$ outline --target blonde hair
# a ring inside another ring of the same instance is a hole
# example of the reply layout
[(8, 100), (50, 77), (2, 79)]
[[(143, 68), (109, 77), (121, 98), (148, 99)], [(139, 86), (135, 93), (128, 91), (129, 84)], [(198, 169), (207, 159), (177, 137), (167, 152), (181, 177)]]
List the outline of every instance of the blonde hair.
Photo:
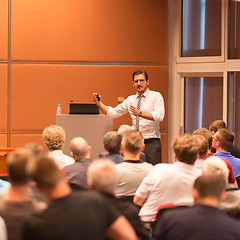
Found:
[(57, 150), (58, 150), (62, 149), (65, 139), (65, 132), (63, 128), (59, 126), (55, 125), (52, 125), (44, 129), (43, 134), (43, 141), (46, 145), (50, 151)]
[(174, 151), (178, 160), (185, 163), (190, 164), (194, 164), (194, 163), (196, 160), (199, 149), (199, 145), (197, 139), (191, 135), (189, 134), (184, 134), (176, 138), (173, 144)]
[(123, 134), (123, 140), (122, 140), (124, 144), (125, 148), (128, 152), (135, 153), (141, 152), (140, 151), (143, 145), (144, 141), (144, 139), (141, 133), (142, 132), (140, 132), (136, 130), (126, 130)]

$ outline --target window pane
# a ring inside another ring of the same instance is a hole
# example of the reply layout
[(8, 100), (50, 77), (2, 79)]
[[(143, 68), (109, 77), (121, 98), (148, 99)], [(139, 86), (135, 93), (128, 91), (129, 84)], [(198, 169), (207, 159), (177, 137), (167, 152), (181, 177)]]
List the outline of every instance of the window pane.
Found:
[(220, 77), (191, 77), (185, 78), (185, 89), (184, 87), (185, 95), (184, 126), (185, 132), (190, 134), (196, 129), (204, 127), (208, 129), (211, 122), (217, 119), (222, 119), (223, 113), (223, 79)]
[(182, 0), (182, 36), (181, 57), (189, 57), (212, 56), (221, 56), (221, 0)]
[(229, 48), (229, 52), (228, 57), (231, 59), (239, 59), (240, 57), (240, 2), (235, 0), (230, 0), (229, 3), (229, 42), (228, 40)]
[(234, 132), (235, 136), (235, 145), (240, 146), (240, 120), (239, 122), (240, 116), (240, 72), (230, 72), (228, 75), (228, 122), (227, 124), (229, 129)]

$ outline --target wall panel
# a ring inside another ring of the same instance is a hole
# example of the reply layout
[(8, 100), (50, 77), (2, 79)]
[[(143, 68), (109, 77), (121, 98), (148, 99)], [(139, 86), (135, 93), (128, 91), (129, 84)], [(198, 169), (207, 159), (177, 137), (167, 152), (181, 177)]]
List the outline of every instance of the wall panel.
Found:
[(11, 0), (12, 32), (11, 31), (12, 53), (12, 59), (17, 60), (50, 61), (99, 61), (110, 62), (114, 61), (123, 62), (167, 62), (167, 1), (151, 0), (123, 0), (119, 1), (107, 0), (83, 0), (79, 1), (73, 0), (43, 0), (27, 1)]
[(0, 3), (0, 60), (7, 60), (8, 54), (8, 0), (1, 0)]
[[(68, 109), (68, 105), (71, 99), (77, 102), (92, 102), (92, 92), (99, 92), (102, 96), (102, 101), (108, 105), (117, 106), (117, 96), (126, 97), (131, 94), (135, 94), (135, 90), (132, 83), (132, 72), (140, 67), (103, 66), (87, 66), (65, 65), (26, 65), (22, 64), (20, 65), (13, 65), (11, 75), (11, 131), (22, 131), (41, 130), (50, 124), (54, 124), (55, 120), (56, 108), (58, 103), (62, 104), (63, 113), (67, 113)], [(149, 73), (151, 89), (162, 92), (165, 101), (167, 107), (167, 67), (143, 67)], [(166, 129), (167, 116), (162, 127)], [(118, 120), (117, 125), (124, 122)]]
[(10, 136), (11, 146), (11, 147), (16, 148), (17, 148), (21, 147), (30, 142), (35, 142), (41, 145), (46, 149), (46, 148), (42, 141), (42, 135), (40, 134), (14, 134)]
[(0, 131), (7, 131), (7, 76), (8, 68), (7, 64), (0, 64)]
[(7, 147), (7, 134), (0, 134), (0, 147)]

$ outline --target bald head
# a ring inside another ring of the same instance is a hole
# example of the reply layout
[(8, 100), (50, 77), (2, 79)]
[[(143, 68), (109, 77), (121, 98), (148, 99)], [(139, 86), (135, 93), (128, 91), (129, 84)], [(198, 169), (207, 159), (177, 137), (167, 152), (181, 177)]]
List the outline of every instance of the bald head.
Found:
[(72, 139), (70, 143), (70, 149), (73, 155), (74, 159), (78, 158), (89, 158), (90, 156), (90, 149), (91, 149), (86, 140), (81, 137), (77, 137), (73, 139)]
[(208, 158), (204, 161), (203, 168), (203, 173), (206, 174), (222, 175), (227, 183), (228, 181), (228, 177), (229, 171), (227, 166), (225, 162), (221, 159), (215, 156), (213, 156)]
[(107, 193), (114, 194), (114, 191), (117, 184), (117, 177), (115, 167), (116, 164), (112, 161), (107, 159), (102, 159), (104, 160), (96, 160), (89, 166), (87, 174), (88, 182), (89, 187), (93, 189), (97, 190), (101, 192), (105, 192)]

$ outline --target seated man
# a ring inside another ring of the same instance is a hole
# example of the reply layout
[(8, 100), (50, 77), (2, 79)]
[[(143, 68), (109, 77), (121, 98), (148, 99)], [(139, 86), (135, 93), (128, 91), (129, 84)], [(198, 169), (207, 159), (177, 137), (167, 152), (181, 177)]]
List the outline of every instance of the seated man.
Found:
[(122, 150), (124, 158), (123, 162), (116, 165), (116, 169), (118, 178), (118, 184), (116, 188), (115, 195), (118, 197), (128, 197), (130, 200), (134, 195), (138, 187), (142, 181), (144, 177), (146, 177), (153, 167), (153, 165), (149, 163), (145, 162), (141, 162), (139, 159), (141, 150), (144, 148), (144, 139), (140, 131), (134, 130), (126, 130), (123, 135), (122, 146)]
[(107, 152), (107, 154), (100, 154), (99, 157), (100, 158), (110, 159), (111, 160), (117, 164), (123, 161), (123, 157), (120, 151), (121, 151), (121, 145), (122, 137), (118, 132), (112, 131), (108, 131), (104, 136), (103, 142), (104, 146), (104, 148)]
[(55, 125), (52, 125), (44, 129), (43, 134), (43, 141), (49, 150), (49, 156), (53, 158), (56, 162), (60, 168), (62, 168), (67, 165), (75, 163), (74, 162), (74, 160), (70, 157), (66, 155), (62, 152), (62, 150), (65, 140), (65, 132), (63, 128), (59, 126)]
[(159, 164), (154, 167), (147, 177), (146, 176), (137, 190), (134, 199), (134, 203), (142, 207), (139, 213), (142, 221), (146, 222), (146, 225), (151, 225), (152, 221), (153, 222), (158, 209), (162, 205), (170, 204), (177, 205), (193, 205), (192, 188), (193, 184), (196, 178), (201, 175), (201, 170), (197, 169), (194, 165), (198, 154), (199, 148), (196, 138), (188, 134), (184, 134), (176, 138), (173, 145), (174, 150), (175, 154), (174, 158), (175, 162), (172, 164)]
[(233, 144), (234, 137), (233, 133), (229, 130), (225, 128), (221, 128), (214, 134), (213, 139), (212, 146), (216, 149), (216, 153), (214, 155), (220, 158), (224, 158), (228, 160), (232, 166), (234, 174), (237, 180), (237, 182), (239, 181), (240, 173), (240, 159), (233, 156), (231, 154), (229, 151), (230, 146)]
[(0, 216), (2, 216), (6, 223), (8, 239), (11, 240), (15, 240), (19, 239), (22, 225), (27, 216), (34, 212), (38, 212), (42, 210), (46, 207), (46, 204), (42, 202), (38, 202), (32, 199), (29, 194), (29, 186), (30, 180), (28, 176), (26, 171), (27, 163), (32, 160), (31, 157), (31, 153), (25, 149), (21, 148), (23, 149), (18, 149), (8, 155), (7, 162), (7, 166), (9, 177), (11, 184), (10, 189), (5, 193), (0, 200)]
[(105, 239), (105, 234), (112, 239), (127, 240), (135, 240), (137, 239), (134, 231), (126, 219), (122, 216), (111, 206), (110, 206), (100, 194), (94, 191), (80, 191), (72, 193), (71, 189), (67, 183), (65, 178), (56, 164), (50, 157), (41, 157), (29, 163), (28, 170), (29, 174), (36, 183), (39, 189), (51, 202), (48, 208), (41, 213), (33, 215), (27, 219), (23, 227), (21, 238), (23, 240), (68, 240), (66, 239), (73, 240), (100, 240)]
[[(124, 132), (128, 130), (135, 130), (132, 126), (126, 125), (121, 125), (118, 130), (118, 133), (123, 137)], [(142, 162), (146, 162), (146, 156), (144, 152), (143, 153), (143, 149), (140, 153), (139, 161), (140, 160)]]
[(225, 193), (224, 191), (226, 182), (223, 176), (209, 175), (203, 175), (195, 180), (193, 193), (195, 204), (193, 207), (181, 209), (182, 208), (171, 209), (171, 211), (165, 212), (159, 220), (159, 221), (153, 235), (153, 240), (163, 239), (166, 240), (201, 240), (205, 239), (212, 240), (218, 239), (219, 240), (225, 240), (240, 239), (240, 222), (229, 216), (217, 209), (222, 198), (224, 198)]
[[(212, 140), (213, 140), (211, 132), (205, 128), (199, 128), (193, 132), (193, 135), (199, 136), (198, 135), (205, 137), (208, 143), (208, 150), (206, 155), (205, 158), (208, 158), (215, 155), (211, 152), (212, 144)], [(227, 166), (229, 170), (229, 174), (228, 179), (229, 179), (229, 183), (232, 183), (236, 185), (237, 186), (236, 178), (235, 177), (232, 167), (230, 163), (227, 159), (223, 158), (221, 158), (227, 165)], [(196, 162), (197, 162), (196, 160), (195, 164), (196, 166)]]
[(70, 147), (72, 156), (75, 161), (75, 163), (64, 167), (64, 169), (66, 173), (66, 177), (71, 188), (75, 190), (82, 190), (87, 189), (89, 188), (87, 182), (87, 170), (89, 166), (92, 162), (92, 158), (91, 160), (90, 155), (91, 148), (88, 144), (86, 140), (80, 137), (75, 137), (70, 143)]
[(235, 217), (240, 218), (240, 190), (234, 185), (228, 182), (228, 169), (225, 163), (219, 158), (214, 156), (205, 160), (203, 167), (203, 173), (206, 174), (211, 174), (220, 175), (220, 174), (225, 177), (225, 180), (227, 184), (226, 187), (226, 198), (220, 203), (219, 208), (230, 215), (234, 216)]
[(206, 156), (208, 149), (208, 143), (207, 141), (203, 136), (199, 135), (193, 135), (197, 140), (199, 144), (199, 152), (197, 158), (197, 160), (195, 162), (195, 167), (200, 168), (198, 169), (202, 170), (202, 166)]
[(120, 201), (119, 199), (114, 196), (114, 191), (117, 184), (117, 177), (116, 173), (115, 164), (111, 160), (107, 160), (96, 160), (89, 166), (88, 171), (88, 183), (91, 189), (101, 192), (109, 203), (109, 204), (114, 206), (118, 209), (121, 214), (125, 216), (130, 223), (134, 229), (138, 237), (139, 237), (143, 240), (149, 239), (147, 230), (145, 228), (138, 215), (138, 208), (132, 203), (124, 201)]
[[(224, 121), (220, 120), (216, 120), (214, 121), (210, 124), (209, 129), (210, 130), (212, 135), (215, 135), (218, 130), (222, 128), (227, 128), (226, 123)], [(232, 144), (229, 148), (228, 150), (231, 154), (233, 156), (237, 158), (240, 158), (240, 150), (236, 145)], [(212, 150), (215, 154), (216, 150), (213, 146)]]

